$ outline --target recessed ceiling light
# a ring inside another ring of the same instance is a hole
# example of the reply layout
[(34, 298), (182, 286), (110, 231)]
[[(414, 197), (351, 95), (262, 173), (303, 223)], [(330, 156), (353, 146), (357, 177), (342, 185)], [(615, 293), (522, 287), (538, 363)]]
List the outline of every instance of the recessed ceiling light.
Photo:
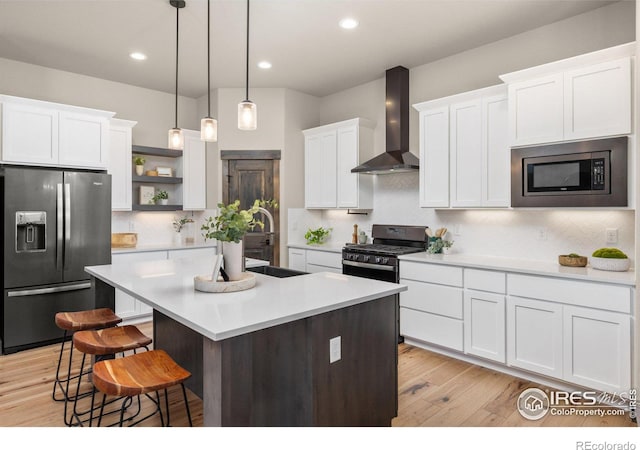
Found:
[(148, 57), (144, 54), (140, 52), (134, 52), (129, 55), (132, 59), (139, 60), (146, 60), (147, 58)]
[(269, 61), (261, 61), (257, 64), (259, 68), (264, 69), (269, 69), (273, 66), (272, 65)]
[(344, 29), (353, 29), (357, 27), (358, 27), (359, 23), (356, 19), (350, 18), (344, 18), (339, 22), (339, 26)]

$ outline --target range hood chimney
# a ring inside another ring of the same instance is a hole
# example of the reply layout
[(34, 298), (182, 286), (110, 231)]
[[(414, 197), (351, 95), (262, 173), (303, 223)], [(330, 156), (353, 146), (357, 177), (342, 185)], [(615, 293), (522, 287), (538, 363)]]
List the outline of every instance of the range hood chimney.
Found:
[(419, 169), (419, 159), (409, 151), (409, 69), (399, 66), (386, 70), (386, 115), (385, 119), (386, 135), (386, 151), (352, 169), (351, 173), (378, 174), (383, 174), (403, 172), (412, 172)]

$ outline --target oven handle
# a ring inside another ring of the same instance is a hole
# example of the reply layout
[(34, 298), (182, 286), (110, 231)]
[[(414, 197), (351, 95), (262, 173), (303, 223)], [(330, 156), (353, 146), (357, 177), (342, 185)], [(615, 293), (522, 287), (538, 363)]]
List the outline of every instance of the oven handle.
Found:
[(346, 260), (343, 260), (342, 262), (344, 266), (345, 265), (357, 267), (368, 268), (379, 270), (388, 271), (395, 271), (395, 268), (392, 266), (387, 266), (368, 263), (350, 261)]

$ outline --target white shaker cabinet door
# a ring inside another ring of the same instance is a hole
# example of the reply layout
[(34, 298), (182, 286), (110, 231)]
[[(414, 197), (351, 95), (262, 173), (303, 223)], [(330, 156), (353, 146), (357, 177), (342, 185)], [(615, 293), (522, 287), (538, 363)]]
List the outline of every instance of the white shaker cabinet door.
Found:
[(464, 352), (502, 363), (506, 363), (506, 338), (505, 315), (505, 295), (470, 290), (466, 290), (464, 294)]
[(561, 379), (563, 374), (562, 322), (562, 305), (557, 303), (513, 297), (507, 297), (507, 361), (508, 365), (528, 370), (556, 378)]
[(358, 139), (358, 127), (354, 125), (338, 129), (337, 136), (337, 208), (357, 208), (359, 204), (358, 200), (359, 188), (359, 174), (355, 173), (351, 173), (351, 169), (358, 165), (358, 150), (359, 146)]
[(337, 133), (335, 130), (315, 135), (306, 136), (305, 155), (305, 208), (335, 208), (337, 204), (336, 140)]
[(628, 134), (632, 132), (631, 119), (631, 65), (630, 58), (624, 58), (618, 60), (602, 63), (564, 73), (564, 101), (565, 105), (564, 114), (564, 125), (565, 139), (569, 140), (623, 134)]
[(483, 177), (482, 184), (482, 205), (488, 207), (510, 207), (510, 179), (510, 148), (508, 140), (508, 102), (506, 94), (483, 98), (482, 103), (482, 128), (483, 132), (482, 141), (482, 172)]
[(108, 168), (109, 132), (109, 121), (102, 116), (62, 111), (59, 114), (59, 164), (63, 166), (80, 167), (103, 169)]
[(131, 186), (132, 174), (132, 128), (137, 122), (126, 121), (117, 119), (112, 119), (109, 134), (109, 167), (108, 172), (111, 176), (112, 192), (112, 210), (117, 211), (131, 211), (132, 207), (132, 190)]
[(560, 141), (564, 139), (563, 122), (563, 76), (561, 73), (536, 79), (513, 83), (508, 86), (509, 108), (509, 119), (510, 141), (511, 146), (517, 146)]
[(450, 207), (480, 207), (482, 202), (482, 192), (480, 188), (482, 183), (482, 122), (481, 118), (482, 106), (480, 99), (450, 105), (450, 182), (451, 190)]
[(58, 160), (58, 114), (56, 110), (29, 105), (5, 103), (2, 106), (2, 160), (10, 163), (56, 165)]
[(289, 248), (288, 257), (289, 257), (288, 264), (288, 268), (294, 270), (302, 271), (306, 271), (306, 250), (302, 249), (294, 248)]
[(625, 392), (630, 389), (631, 375), (631, 346), (630, 319), (629, 315), (584, 308), (568, 306), (564, 306), (564, 379), (570, 382), (607, 392)]
[(184, 130), (185, 136), (185, 141), (182, 161), (183, 167), (183, 210), (202, 210), (206, 209), (206, 147), (205, 142), (200, 139), (200, 133), (190, 130)]
[(449, 207), (449, 106), (420, 111), (420, 184), (420, 207)]

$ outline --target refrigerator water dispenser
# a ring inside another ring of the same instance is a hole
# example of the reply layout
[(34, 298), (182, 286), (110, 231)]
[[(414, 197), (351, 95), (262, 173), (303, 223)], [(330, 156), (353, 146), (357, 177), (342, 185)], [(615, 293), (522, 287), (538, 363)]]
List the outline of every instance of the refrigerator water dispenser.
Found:
[(18, 211), (16, 214), (16, 252), (37, 252), (46, 250), (46, 212), (42, 211)]

